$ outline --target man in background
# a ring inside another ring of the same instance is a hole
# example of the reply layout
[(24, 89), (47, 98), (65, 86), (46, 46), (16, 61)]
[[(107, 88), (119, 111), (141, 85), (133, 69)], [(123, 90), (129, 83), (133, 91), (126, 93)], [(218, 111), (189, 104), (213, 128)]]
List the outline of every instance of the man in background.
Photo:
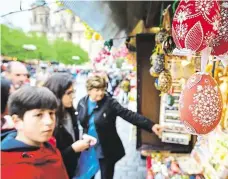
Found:
[(6, 70), (6, 74), (5, 78), (9, 80), (11, 82), (13, 91), (14, 90), (17, 90), (19, 88), (23, 85), (27, 83), (28, 83), (29, 77), (28, 79), (29, 75), (27, 68), (23, 63), (16, 61), (14, 61), (9, 63)]

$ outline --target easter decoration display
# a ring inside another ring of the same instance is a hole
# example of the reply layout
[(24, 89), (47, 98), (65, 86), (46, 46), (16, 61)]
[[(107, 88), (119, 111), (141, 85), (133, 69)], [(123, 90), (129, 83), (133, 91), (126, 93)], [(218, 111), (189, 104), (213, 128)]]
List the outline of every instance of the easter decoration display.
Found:
[(169, 11), (170, 5), (163, 11), (161, 18), (162, 17), (163, 18), (162, 23), (162, 27), (160, 31), (155, 35), (155, 43), (156, 45), (154, 49), (150, 58), (151, 65), (152, 65), (150, 69), (150, 75), (157, 78), (155, 81), (155, 86), (157, 90), (161, 91), (161, 95), (165, 93), (168, 93), (172, 85), (172, 77), (170, 72), (166, 67), (166, 61), (165, 59), (167, 54), (171, 53), (172, 51), (175, 47), (175, 45), (172, 39), (171, 32), (171, 20)]

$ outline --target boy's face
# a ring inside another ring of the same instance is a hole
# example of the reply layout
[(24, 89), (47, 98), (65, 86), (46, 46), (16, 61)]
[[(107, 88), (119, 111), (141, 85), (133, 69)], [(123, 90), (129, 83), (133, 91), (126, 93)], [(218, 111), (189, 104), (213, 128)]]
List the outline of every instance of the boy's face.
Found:
[(42, 143), (48, 141), (51, 137), (53, 133), (55, 126), (55, 110), (41, 109), (35, 109), (27, 111), (24, 115), (23, 120), (19, 118), (17, 117), (19, 116), (13, 116), (13, 118), (15, 122), (15, 126), (18, 131), (18, 133), (17, 138), (18, 138), (27, 144), (35, 146), (39, 146)]

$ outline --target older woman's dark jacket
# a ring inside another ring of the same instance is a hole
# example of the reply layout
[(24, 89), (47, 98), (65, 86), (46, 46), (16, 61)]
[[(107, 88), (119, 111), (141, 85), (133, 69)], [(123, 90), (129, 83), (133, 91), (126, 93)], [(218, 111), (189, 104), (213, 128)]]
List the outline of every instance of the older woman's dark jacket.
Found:
[[(115, 162), (122, 158), (125, 154), (124, 148), (119, 136), (118, 136), (116, 128), (116, 117), (119, 116), (125, 120), (133, 124), (150, 132), (152, 132), (152, 127), (154, 123), (150, 120), (139, 114), (133, 112), (123, 107), (114, 99), (106, 95), (102, 100), (97, 103), (97, 106), (94, 111), (94, 121), (98, 136), (103, 153), (104, 157), (111, 161)], [(89, 118), (87, 114), (87, 101), (89, 97), (87, 96), (79, 101), (77, 110), (76, 112), (77, 116), (77, 120), (79, 120), (83, 128), (85, 133), (87, 132), (88, 128), (88, 122)]]

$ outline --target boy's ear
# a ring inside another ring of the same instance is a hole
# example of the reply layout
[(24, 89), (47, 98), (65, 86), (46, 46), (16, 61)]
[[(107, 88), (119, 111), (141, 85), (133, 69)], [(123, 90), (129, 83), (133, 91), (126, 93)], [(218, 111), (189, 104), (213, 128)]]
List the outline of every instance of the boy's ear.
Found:
[(22, 129), (23, 122), (21, 118), (17, 115), (13, 114), (15, 115), (12, 115), (12, 119), (14, 123), (16, 129), (18, 130)]

